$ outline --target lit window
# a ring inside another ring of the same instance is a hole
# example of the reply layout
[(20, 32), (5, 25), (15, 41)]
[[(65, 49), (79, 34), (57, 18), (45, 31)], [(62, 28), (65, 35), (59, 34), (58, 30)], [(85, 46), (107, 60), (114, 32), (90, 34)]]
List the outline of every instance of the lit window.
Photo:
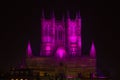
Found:
[(16, 80), (18, 80), (17, 78)]
[(22, 80), (24, 79), (19, 79)]

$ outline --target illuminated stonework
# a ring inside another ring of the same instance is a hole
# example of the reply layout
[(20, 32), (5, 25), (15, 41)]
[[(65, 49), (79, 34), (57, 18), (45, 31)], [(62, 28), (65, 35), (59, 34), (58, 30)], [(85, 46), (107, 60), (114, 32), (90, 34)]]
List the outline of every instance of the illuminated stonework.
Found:
[(30, 57), (32, 56), (32, 51), (30, 43), (30, 42), (29, 40), (28, 44), (26, 52), (27, 52), (27, 56)]
[(44, 56), (57, 55), (55, 54), (60, 55), (59, 57), (63, 57), (64, 56), (65, 56), (63, 53), (62, 56), (61, 55), (61, 53), (57, 54), (59, 53), (57, 52), (59, 48), (62, 48), (60, 47), (64, 48), (64, 49), (66, 53), (66, 56), (73, 55), (71, 56), (81, 55), (81, 42), (82, 44), (81, 39), (81, 18), (79, 12), (77, 15), (76, 13), (76, 18), (74, 20), (70, 19), (69, 15), (66, 21), (67, 23), (67, 25), (65, 25), (64, 18), (60, 21), (56, 20), (54, 14), (52, 15), (51, 19), (45, 19), (44, 13), (42, 13), (42, 17), (41, 21), (42, 31), (41, 29), (42, 33), (42, 46), (40, 55)]
[(90, 56), (95, 58), (96, 56), (96, 52), (94, 42), (92, 42), (90, 53)]

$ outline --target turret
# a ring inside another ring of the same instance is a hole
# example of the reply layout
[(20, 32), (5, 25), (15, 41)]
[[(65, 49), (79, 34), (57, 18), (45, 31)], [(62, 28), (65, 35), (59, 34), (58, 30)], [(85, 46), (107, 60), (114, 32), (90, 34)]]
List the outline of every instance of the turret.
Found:
[(30, 41), (28, 41), (28, 45), (26, 51), (27, 57), (31, 57), (32, 55), (32, 51), (30, 43)]
[(95, 46), (93, 40), (92, 43), (90, 51), (90, 56), (94, 58), (95, 58), (96, 54)]

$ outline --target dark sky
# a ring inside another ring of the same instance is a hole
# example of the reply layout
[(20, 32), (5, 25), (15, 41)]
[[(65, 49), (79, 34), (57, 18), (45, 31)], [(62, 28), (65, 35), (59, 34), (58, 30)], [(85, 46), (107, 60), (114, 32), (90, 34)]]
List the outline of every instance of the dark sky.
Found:
[(33, 52), (36, 53), (39, 51), (40, 42), (40, 24), (41, 10), (43, 9), (48, 13), (45, 15), (48, 15), (49, 11), (53, 10), (54, 8), (57, 17), (62, 16), (60, 15), (65, 14), (65, 11), (69, 10), (74, 13), (76, 11), (80, 10), (82, 18), (82, 24), (83, 30), (84, 40), (88, 40), (84, 43), (88, 46), (89, 46), (92, 39), (94, 40), (97, 52), (97, 57), (98, 65), (100, 65), (101, 69), (105, 68), (105, 69), (109, 68), (107, 69), (115, 74), (115, 62), (117, 58), (117, 56), (115, 56), (113, 58), (113, 54), (116, 54), (117, 55), (117, 53), (113, 53), (113, 42), (115, 42), (115, 40), (113, 40), (113, 36), (112, 31), (114, 26), (113, 25), (113, 19), (115, 15), (113, 15), (113, 7), (110, 5), (105, 3), (107, 3), (108, 2), (90, 0), (86, 1), (87, 0), (72, 0), (74, 1), (66, 0), (58, 0), (54, 1), (46, 0), (40, 0), (26, 1), (18, 0), (20, 1), (16, 1), (12, 2), (13, 1), (7, 2), (3, 2), (4, 6), (2, 6), (2, 15), (1, 21), (2, 19), (1, 29), (1, 33), (2, 35), (0, 41), (1, 45), (0, 56), (0, 71), (6, 70), (7, 69), (11, 66), (20, 65), (24, 59), (26, 54), (25, 55), (28, 40), (31, 40), (31, 44), (33, 49)]

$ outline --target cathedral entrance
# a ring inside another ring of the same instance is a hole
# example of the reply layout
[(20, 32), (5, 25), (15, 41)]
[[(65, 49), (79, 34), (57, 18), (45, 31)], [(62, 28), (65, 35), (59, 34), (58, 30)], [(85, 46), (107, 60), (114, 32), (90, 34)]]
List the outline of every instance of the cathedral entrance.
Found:
[(56, 51), (56, 56), (61, 59), (65, 57), (66, 55), (66, 51), (64, 47), (58, 47)]

